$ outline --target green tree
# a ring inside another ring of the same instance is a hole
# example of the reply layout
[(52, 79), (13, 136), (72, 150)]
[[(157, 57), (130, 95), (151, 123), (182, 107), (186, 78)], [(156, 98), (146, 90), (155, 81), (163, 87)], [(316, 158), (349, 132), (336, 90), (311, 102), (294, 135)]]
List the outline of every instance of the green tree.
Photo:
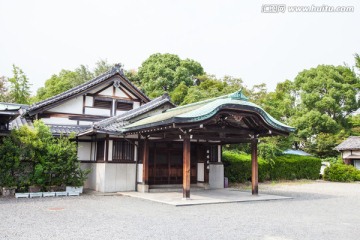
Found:
[(105, 59), (101, 59), (95, 63), (95, 67), (93, 73), (95, 77), (100, 75), (110, 70), (114, 65), (115, 64), (111, 64)]
[(85, 79), (81, 79), (81, 77), (79, 73), (75, 71), (64, 70), (60, 70), (62, 71), (57, 75), (56, 74), (52, 75), (50, 79), (46, 80), (45, 85), (44, 87), (39, 88), (37, 92), (36, 101), (40, 101), (56, 95), (64, 92), (86, 81)]
[(204, 71), (201, 65), (197, 62), (193, 60), (189, 59), (181, 60), (177, 55), (171, 54), (163, 54), (157, 53), (152, 55), (147, 59), (143, 62), (139, 69), (138, 74), (141, 81), (141, 86), (149, 97), (155, 97), (159, 96), (165, 92), (171, 93), (181, 82), (184, 82), (187, 87), (194, 85), (195, 78), (200, 75), (204, 75)]
[(184, 99), (188, 93), (188, 86), (186, 86), (185, 82), (181, 82), (174, 90), (171, 94), (171, 98), (172, 102), (178, 105), (182, 103), (184, 100)]
[(349, 122), (351, 126), (350, 135), (355, 136), (360, 136), (360, 116), (358, 113), (357, 115), (349, 116), (348, 118), (348, 122)]
[(301, 99), (301, 107), (305, 112), (316, 111), (322, 115), (325, 115), (344, 127), (346, 127), (346, 117), (355, 111), (360, 107), (360, 103), (357, 96), (360, 82), (355, 73), (349, 67), (343, 66), (319, 65), (318, 67), (303, 71), (299, 73), (294, 82), (297, 90)]
[(248, 90), (242, 85), (242, 81), (240, 78), (236, 78), (229, 76), (225, 76), (221, 79), (217, 79), (212, 75), (202, 75), (204, 76), (199, 76), (196, 82), (197, 85), (193, 86), (188, 89), (187, 94), (184, 98), (183, 102), (180, 104), (187, 104), (199, 101), (224, 95), (232, 93), (239, 90), (239, 89), (243, 89), (245, 95), (248, 95)]
[(8, 102), (10, 101), (9, 96), (8, 89), (6, 85), (7, 85), (7, 78), (5, 76), (1, 76), (3, 77), (0, 77), (0, 102)]
[(8, 80), (10, 84), (10, 91), (9, 96), (12, 102), (23, 104), (27, 104), (29, 103), (30, 93), (30, 86), (28, 78), (20, 68), (14, 65), (13, 66), (13, 77)]
[(124, 71), (125, 75), (132, 83), (136, 85), (136, 86), (141, 88), (141, 80), (139, 76), (137, 71), (133, 69), (129, 70), (126, 70)]

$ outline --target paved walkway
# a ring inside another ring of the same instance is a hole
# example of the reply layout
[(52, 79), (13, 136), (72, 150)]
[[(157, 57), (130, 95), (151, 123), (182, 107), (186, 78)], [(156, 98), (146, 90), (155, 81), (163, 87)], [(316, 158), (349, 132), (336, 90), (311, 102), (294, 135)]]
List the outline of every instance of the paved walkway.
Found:
[(229, 188), (230, 189), (207, 190), (197, 191), (191, 192), (191, 198), (186, 200), (182, 198), (182, 193), (176, 192), (145, 193), (133, 192), (119, 192), (121, 195), (144, 199), (176, 206), (183, 206), (196, 205), (211, 204), (228, 203), (239, 202), (262, 201), (275, 200), (288, 199), (292, 197), (276, 196), (278, 195), (261, 194), (254, 196), (249, 192), (241, 191)]

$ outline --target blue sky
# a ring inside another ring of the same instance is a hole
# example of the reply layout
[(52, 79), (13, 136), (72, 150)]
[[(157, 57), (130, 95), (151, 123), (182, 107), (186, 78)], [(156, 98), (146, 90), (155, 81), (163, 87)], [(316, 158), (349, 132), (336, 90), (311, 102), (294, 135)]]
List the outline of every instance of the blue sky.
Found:
[[(0, 0), (0, 27), (1, 31), (0, 44), (0, 75), (11, 76), (11, 65), (15, 64), (21, 67), (30, 79), (33, 91), (43, 85), (46, 79), (63, 69), (73, 69), (84, 63), (92, 68), (97, 60), (106, 59), (110, 62), (122, 62), (126, 69), (136, 69), (147, 57), (156, 52), (177, 54), (182, 58), (190, 58), (200, 62), (206, 71), (219, 77), (226, 75), (242, 78), (245, 84), (250, 87), (255, 84), (266, 83), (271, 91), (277, 83), (288, 79), (292, 80), (302, 70), (322, 64), (341, 65), (345, 63), (354, 65), (353, 54), (360, 53), (360, 1), (271, 1), (182, 1), (112, 1), (108, 0), (96, 1), (71, 1), (67, 0), (57, 1), (15, 1)], [(355, 6), (354, 13), (282, 13), (274, 14), (261, 12), (262, 4), (310, 5)]]

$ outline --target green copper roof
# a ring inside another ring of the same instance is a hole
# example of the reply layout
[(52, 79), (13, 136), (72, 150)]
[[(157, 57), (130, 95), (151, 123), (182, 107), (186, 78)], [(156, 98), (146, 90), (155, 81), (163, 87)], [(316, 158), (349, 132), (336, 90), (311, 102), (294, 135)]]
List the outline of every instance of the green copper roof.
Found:
[(266, 123), (276, 129), (287, 132), (293, 132), (295, 129), (280, 122), (275, 119), (262, 109), (262, 108), (255, 104), (247, 101), (241, 90), (232, 94), (219, 97), (170, 109), (163, 113), (138, 121), (123, 128), (122, 131), (127, 132), (125, 131), (135, 130), (148, 127), (157, 126), (174, 123), (187, 123), (196, 122), (208, 119), (217, 114), (220, 110), (227, 109), (241, 110), (255, 112), (263, 118)]
[(9, 105), (5, 103), (0, 103), (0, 111), (15, 111), (20, 109), (22, 107), (18, 105), (14, 105), (10, 104)]

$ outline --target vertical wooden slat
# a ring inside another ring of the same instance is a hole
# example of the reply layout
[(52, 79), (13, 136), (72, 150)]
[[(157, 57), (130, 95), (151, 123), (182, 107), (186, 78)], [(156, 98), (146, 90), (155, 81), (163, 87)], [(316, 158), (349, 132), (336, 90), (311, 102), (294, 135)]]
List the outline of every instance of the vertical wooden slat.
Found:
[(183, 146), (183, 198), (190, 198), (190, 138), (187, 136), (184, 137)]
[(252, 193), (253, 195), (257, 195), (258, 193), (258, 168), (257, 151), (257, 145), (258, 141), (257, 139), (253, 139), (251, 143), (251, 149), (252, 167)]
[(143, 184), (148, 184), (149, 172), (149, 144), (148, 139), (146, 139), (144, 140), (143, 155)]

